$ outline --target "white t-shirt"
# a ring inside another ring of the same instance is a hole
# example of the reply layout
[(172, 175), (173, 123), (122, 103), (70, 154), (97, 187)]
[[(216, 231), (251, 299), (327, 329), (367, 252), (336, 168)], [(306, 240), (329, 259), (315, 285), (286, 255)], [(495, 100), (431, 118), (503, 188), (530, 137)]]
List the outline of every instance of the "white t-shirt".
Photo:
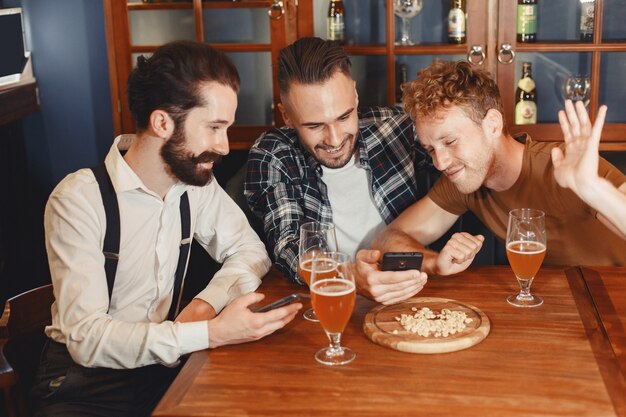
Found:
[(322, 166), (323, 174), (322, 178), (327, 187), (327, 192), (333, 215), (333, 220), (336, 230), (339, 250), (349, 254), (354, 257), (358, 249), (369, 247), (371, 241), (376, 234), (385, 227), (385, 220), (378, 211), (372, 199), (371, 188), (366, 170), (358, 162), (357, 155), (346, 166), (337, 169), (333, 169)]

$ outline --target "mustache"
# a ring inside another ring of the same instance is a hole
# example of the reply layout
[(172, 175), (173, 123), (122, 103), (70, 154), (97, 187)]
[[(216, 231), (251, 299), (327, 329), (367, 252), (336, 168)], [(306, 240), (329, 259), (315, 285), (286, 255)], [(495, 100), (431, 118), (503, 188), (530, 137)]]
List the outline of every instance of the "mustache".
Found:
[(210, 163), (208, 162), (218, 163), (221, 161), (222, 157), (223, 156), (216, 153), (206, 151), (200, 154), (201, 155), (191, 157), (191, 161), (195, 164)]

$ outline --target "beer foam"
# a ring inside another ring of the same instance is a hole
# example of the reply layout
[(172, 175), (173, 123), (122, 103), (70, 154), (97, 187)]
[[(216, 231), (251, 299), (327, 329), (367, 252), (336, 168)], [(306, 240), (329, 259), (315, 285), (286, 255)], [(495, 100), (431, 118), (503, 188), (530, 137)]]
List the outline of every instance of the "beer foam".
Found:
[[(319, 274), (328, 273), (332, 271), (336, 270), (337, 266), (336, 262), (328, 258), (319, 258), (321, 259), (316, 259), (316, 263), (321, 263), (322, 261), (327, 268), (321, 269), (316, 269), (316, 273)], [(306, 260), (300, 263), (300, 269), (308, 272), (312, 273), (312, 266), (313, 260)]]
[[(515, 241), (508, 243), (506, 249), (511, 252), (519, 254), (527, 255), (532, 254), (538, 254), (546, 251), (546, 245), (542, 243), (538, 242), (518, 241)], [(540, 248), (535, 250), (523, 250), (512, 249), (514, 245), (526, 246), (534, 248)]]
[(356, 287), (354, 282), (342, 279), (335, 279), (331, 278), (329, 279), (325, 279), (315, 282), (311, 288), (311, 292), (315, 292), (317, 294), (325, 296), (341, 296), (349, 294), (355, 291)]

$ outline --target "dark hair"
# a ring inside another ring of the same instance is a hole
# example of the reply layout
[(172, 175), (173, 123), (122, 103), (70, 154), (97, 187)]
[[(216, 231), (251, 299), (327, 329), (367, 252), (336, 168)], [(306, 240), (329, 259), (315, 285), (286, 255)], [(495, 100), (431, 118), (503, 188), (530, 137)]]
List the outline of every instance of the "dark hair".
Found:
[(189, 41), (178, 41), (166, 44), (157, 49), (149, 59), (141, 55), (137, 60), (137, 65), (130, 74), (127, 85), (128, 95), (128, 103), (136, 124), (137, 131), (141, 132), (148, 127), (150, 114), (157, 109), (165, 110), (174, 120), (177, 124), (183, 122), (189, 110), (204, 104), (198, 93), (199, 84), (212, 81), (231, 87), (237, 93), (239, 89), (240, 79), (236, 67), (230, 59), (223, 53), (206, 44)]
[[(420, 71), (417, 79), (405, 84), (403, 90), (403, 102), (404, 110), (410, 115), (413, 120), (435, 117), (439, 111), (455, 106), (461, 107), (467, 116), (479, 125), (490, 109), (498, 110), (504, 119), (504, 110), (500, 94), (497, 85), (488, 72), (481, 69), (474, 68), (466, 61), (451, 62), (442, 60), (434, 60), (430, 66)], [(502, 129), (506, 134), (506, 123)]]
[(338, 41), (330, 41), (312, 37), (307, 37), (298, 40), (280, 51), (278, 58), (278, 82), (281, 93), (289, 92), (289, 87), (292, 82), (303, 84), (320, 84), (331, 78), (337, 70), (349, 76), (351, 63), (345, 51)]

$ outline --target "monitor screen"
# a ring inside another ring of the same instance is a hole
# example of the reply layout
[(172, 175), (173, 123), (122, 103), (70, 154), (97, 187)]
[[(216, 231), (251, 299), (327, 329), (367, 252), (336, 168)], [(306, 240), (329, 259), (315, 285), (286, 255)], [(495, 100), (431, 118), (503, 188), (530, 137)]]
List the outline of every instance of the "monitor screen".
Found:
[(24, 50), (24, 46), (21, 8), (10, 8), (8, 9), (0, 9), (0, 77), (15, 74), (21, 74), (24, 68), (26, 61)]

